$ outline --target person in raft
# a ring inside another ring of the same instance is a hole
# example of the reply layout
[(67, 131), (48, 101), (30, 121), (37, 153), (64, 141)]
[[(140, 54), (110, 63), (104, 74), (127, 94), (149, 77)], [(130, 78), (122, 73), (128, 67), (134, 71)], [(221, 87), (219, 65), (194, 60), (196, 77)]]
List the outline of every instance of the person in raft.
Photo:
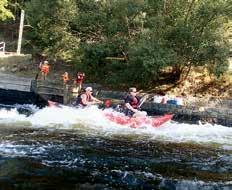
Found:
[(98, 104), (102, 104), (104, 102), (96, 98), (92, 95), (93, 91), (92, 87), (87, 87), (86, 89), (85, 87), (85, 91), (84, 93), (77, 96), (76, 103), (77, 106), (85, 107), (86, 106)]
[(146, 116), (147, 114), (146, 112), (138, 110), (140, 109), (140, 106), (141, 100), (139, 96), (137, 96), (138, 93), (135, 87), (131, 87), (130, 89), (129, 87), (129, 92), (125, 99), (123, 100), (125, 101), (124, 104), (124, 111), (125, 115), (132, 117), (132, 116), (135, 117), (139, 117)]

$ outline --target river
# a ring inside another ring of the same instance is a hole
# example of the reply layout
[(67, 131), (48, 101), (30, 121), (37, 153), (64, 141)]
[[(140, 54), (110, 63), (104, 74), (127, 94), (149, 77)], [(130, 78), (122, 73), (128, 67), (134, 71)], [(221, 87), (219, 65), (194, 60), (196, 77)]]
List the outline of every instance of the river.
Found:
[(232, 189), (232, 128), (225, 127), (220, 125), (179, 123), (171, 121), (158, 128), (147, 126), (137, 129), (122, 126), (112, 123), (102, 116), (102, 111), (95, 107), (83, 109), (82, 110), (63, 106), (59, 108), (49, 107), (39, 109), (32, 105), (22, 105), (30, 110), (30, 114), (17, 108), (0, 108), (0, 189), (48, 189), (61, 190), (66, 189), (70, 190), (83, 189), (155, 189), (178, 190), (215, 190), (219, 189), (226, 190)]

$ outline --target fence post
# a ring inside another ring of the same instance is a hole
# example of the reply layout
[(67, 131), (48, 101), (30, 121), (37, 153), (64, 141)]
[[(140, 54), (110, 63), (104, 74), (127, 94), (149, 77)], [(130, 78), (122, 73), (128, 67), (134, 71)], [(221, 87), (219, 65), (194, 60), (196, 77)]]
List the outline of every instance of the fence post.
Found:
[(1, 52), (4, 54), (5, 54), (5, 42), (0, 42), (0, 44), (1, 46), (2, 44), (2, 48), (0, 45), (0, 51)]
[(19, 29), (18, 43), (17, 50), (17, 54), (20, 54), (21, 53), (21, 49), (22, 37), (23, 32), (24, 20), (24, 10), (21, 10), (20, 24)]

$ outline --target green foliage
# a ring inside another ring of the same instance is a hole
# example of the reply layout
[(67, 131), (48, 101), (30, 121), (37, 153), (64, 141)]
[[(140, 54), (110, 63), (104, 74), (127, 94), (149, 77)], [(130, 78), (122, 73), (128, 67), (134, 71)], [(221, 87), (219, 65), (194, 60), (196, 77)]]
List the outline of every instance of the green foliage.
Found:
[(68, 60), (81, 65), (82, 68), (97, 81), (104, 81), (111, 84), (134, 85), (145, 87), (151, 85), (162, 76), (167, 66), (174, 68), (168, 75), (178, 80), (180, 75), (188, 68), (195, 66), (204, 66), (208, 68), (212, 74), (219, 76), (227, 69), (228, 45), (224, 37), (223, 26), (231, 20), (232, 1), (230, 0), (160, 0), (104, 0), (100, 1), (92, 0), (55, 0), (51, 1), (41, 0), (31, 0), (26, 3), (26, 10), (28, 22), (33, 27), (28, 36), (33, 46), (36, 51), (43, 51), (53, 57)]
[(72, 59), (76, 48), (78, 48), (79, 40), (76, 36), (76, 34), (72, 31), (71, 26), (74, 18), (77, 13), (76, 6), (74, 1), (68, 0), (65, 1), (61, 0), (45, 1), (47, 0), (31, 0), (30, 2), (26, 3), (26, 7), (27, 19), (29, 23), (32, 27), (31, 33), (28, 33), (28, 37), (32, 46), (35, 47), (35, 51), (42, 51), (47, 54), (48, 54), (52, 57), (69, 61)]
[(1, 0), (0, 3), (0, 22), (1, 20), (3, 21), (9, 18), (14, 18), (13, 14), (12, 13), (8, 8), (7, 10), (8, 2), (7, 0)]
[[(218, 68), (213, 71), (216, 75), (221, 74), (224, 72), (228, 64), (227, 60), (228, 54), (228, 44), (223, 39), (224, 30), (222, 32), (223, 24), (227, 23), (227, 18), (230, 18), (230, 15), (225, 15), (225, 10), (227, 10), (229, 1), (226, 4), (226, 1), (211, 1), (208, 0), (204, 1), (198, 1), (200, 2), (192, 1), (196, 4), (190, 7), (191, 9), (190, 13), (183, 18), (178, 19), (175, 24), (167, 34), (167, 38), (170, 43), (170, 47), (174, 49), (178, 56), (178, 67), (185, 66), (189, 63), (194, 66), (202, 66), (204, 65), (209, 68), (212, 68), (212, 63), (214, 63), (214, 68)], [(223, 72), (218, 72), (219, 70)]]
[(175, 62), (176, 58), (176, 54), (175, 53), (172, 49), (168, 48), (167, 47), (166, 42), (159, 39), (158, 40), (156, 36), (152, 36), (147, 39), (147, 37), (139, 40), (131, 46), (131, 48), (129, 52), (130, 56), (131, 57), (129, 62), (131, 73), (130, 72), (131, 77), (129, 78), (134, 78), (134, 84), (139, 83), (144, 86), (148, 85), (152, 82), (158, 80), (161, 71), (167, 67), (167, 66), (171, 66)]

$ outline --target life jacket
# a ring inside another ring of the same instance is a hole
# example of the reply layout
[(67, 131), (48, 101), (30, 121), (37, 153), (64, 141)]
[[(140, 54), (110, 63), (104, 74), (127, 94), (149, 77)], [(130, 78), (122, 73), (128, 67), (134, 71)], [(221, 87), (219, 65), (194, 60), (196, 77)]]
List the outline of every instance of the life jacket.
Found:
[(76, 82), (78, 84), (82, 84), (84, 79), (85, 75), (84, 73), (79, 72), (77, 73)]
[(63, 74), (62, 76), (64, 84), (65, 82), (66, 84), (68, 80), (69, 82), (69, 78), (68, 74)]
[(130, 104), (134, 109), (137, 109), (139, 105), (139, 99), (137, 97), (133, 97), (133, 98)]
[[(79, 105), (86, 106), (86, 104), (84, 104), (81, 97), (83, 94), (79, 94), (76, 101), (76, 105)], [(90, 95), (84, 94), (87, 96), (86, 99), (87, 102), (91, 102), (92, 100), (92, 96)]]
[(47, 64), (42, 64), (41, 68), (41, 72), (45, 74), (48, 74), (49, 72), (49, 65)]
[(130, 100), (129, 104), (135, 109), (137, 109), (139, 106), (140, 101), (138, 97), (137, 96), (133, 97), (130, 95), (128, 96), (124, 99), (130, 98)]

